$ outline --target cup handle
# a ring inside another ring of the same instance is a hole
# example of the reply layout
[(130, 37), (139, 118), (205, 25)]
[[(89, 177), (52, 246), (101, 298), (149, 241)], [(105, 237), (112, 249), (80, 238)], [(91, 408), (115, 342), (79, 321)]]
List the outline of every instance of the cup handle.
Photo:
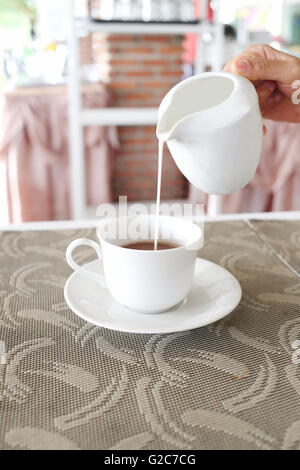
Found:
[(84, 267), (79, 265), (73, 260), (72, 253), (75, 248), (81, 246), (89, 246), (93, 248), (96, 252), (100, 261), (102, 261), (101, 249), (99, 244), (92, 240), (85, 238), (80, 238), (72, 241), (68, 246), (66, 252), (66, 258), (68, 263), (73, 270), (90, 278), (98, 282), (101, 286), (106, 288), (106, 284), (104, 275), (95, 273)]

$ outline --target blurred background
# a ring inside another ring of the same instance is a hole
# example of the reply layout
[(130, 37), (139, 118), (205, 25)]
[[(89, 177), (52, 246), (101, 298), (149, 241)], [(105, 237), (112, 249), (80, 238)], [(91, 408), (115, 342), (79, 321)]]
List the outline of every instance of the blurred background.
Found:
[[(97, 204), (116, 201), (124, 194), (130, 202), (155, 200), (156, 194), (157, 160), (157, 140), (155, 134), (157, 108), (166, 92), (182, 79), (203, 71), (221, 70), (227, 61), (252, 43), (265, 43), (294, 55), (300, 55), (300, 0), (276, 0), (65, 0), (0, 0), (0, 224), (94, 217)], [(192, 187), (181, 175), (166, 148), (163, 165), (162, 200), (205, 202), (206, 211), (211, 214), (222, 213), (300, 210), (300, 171), (299, 158), (300, 138), (299, 125), (266, 122), (267, 129), (260, 166), (252, 182), (241, 191), (222, 198), (211, 198)]]

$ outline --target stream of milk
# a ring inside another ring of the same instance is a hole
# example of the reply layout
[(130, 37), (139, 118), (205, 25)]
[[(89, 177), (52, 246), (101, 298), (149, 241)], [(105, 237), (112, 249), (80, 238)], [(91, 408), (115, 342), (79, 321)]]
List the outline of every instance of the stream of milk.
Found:
[(159, 233), (159, 213), (160, 209), (161, 187), (162, 169), (163, 155), (164, 143), (164, 139), (160, 138), (158, 142), (158, 166), (157, 187), (156, 207), (155, 216), (155, 227), (154, 246), (154, 250), (157, 250), (157, 245)]

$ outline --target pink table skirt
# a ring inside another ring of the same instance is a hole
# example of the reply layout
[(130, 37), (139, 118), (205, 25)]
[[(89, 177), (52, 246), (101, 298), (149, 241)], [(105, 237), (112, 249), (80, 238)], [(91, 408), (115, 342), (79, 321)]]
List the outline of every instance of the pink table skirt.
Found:
[[(300, 210), (300, 124), (294, 124), (268, 121), (264, 121), (267, 128), (267, 134), (263, 140), (263, 145), (262, 154), (259, 166), (253, 179), (245, 188), (230, 195), (222, 197), (222, 213), (262, 212), (267, 211), (281, 211)], [(190, 191), (190, 197), (193, 202), (207, 202), (207, 195), (196, 189), (191, 186)]]
[[(13, 222), (66, 219), (70, 217), (70, 186), (68, 158), (68, 132), (67, 95), (65, 87), (46, 87), (48, 88), (21, 89), (13, 93), (6, 93), (1, 98), (0, 159), (5, 162), (8, 199), (9, 221)], [(87, 203), (93, 205), (111, 201), (111, 168), (113, 156), (113, 151), (118, 145), (117, 130), (113, 127), (89, 127), (84, 129), (84, 137), (86, 168), (86, 191)], [(100, 84), (83, 87), (83, 105), (87, 108), (110, 106), (110, 97), (105, 87)]]

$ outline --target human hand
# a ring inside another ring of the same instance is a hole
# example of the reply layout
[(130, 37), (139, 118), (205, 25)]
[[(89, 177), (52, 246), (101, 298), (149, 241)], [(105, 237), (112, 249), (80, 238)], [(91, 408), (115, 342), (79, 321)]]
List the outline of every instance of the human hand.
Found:
[(259, 100), (260, 107), (263, 118), (279, 121), (296, 122), (300, 122), (300, 59), (291, 55), (281, 52), (267, 45), (252, 45), (239, 55), (234, 58), (225, 66), (224, 70), (228, 72), (239, 74), (249, 79), (255, 85)]

